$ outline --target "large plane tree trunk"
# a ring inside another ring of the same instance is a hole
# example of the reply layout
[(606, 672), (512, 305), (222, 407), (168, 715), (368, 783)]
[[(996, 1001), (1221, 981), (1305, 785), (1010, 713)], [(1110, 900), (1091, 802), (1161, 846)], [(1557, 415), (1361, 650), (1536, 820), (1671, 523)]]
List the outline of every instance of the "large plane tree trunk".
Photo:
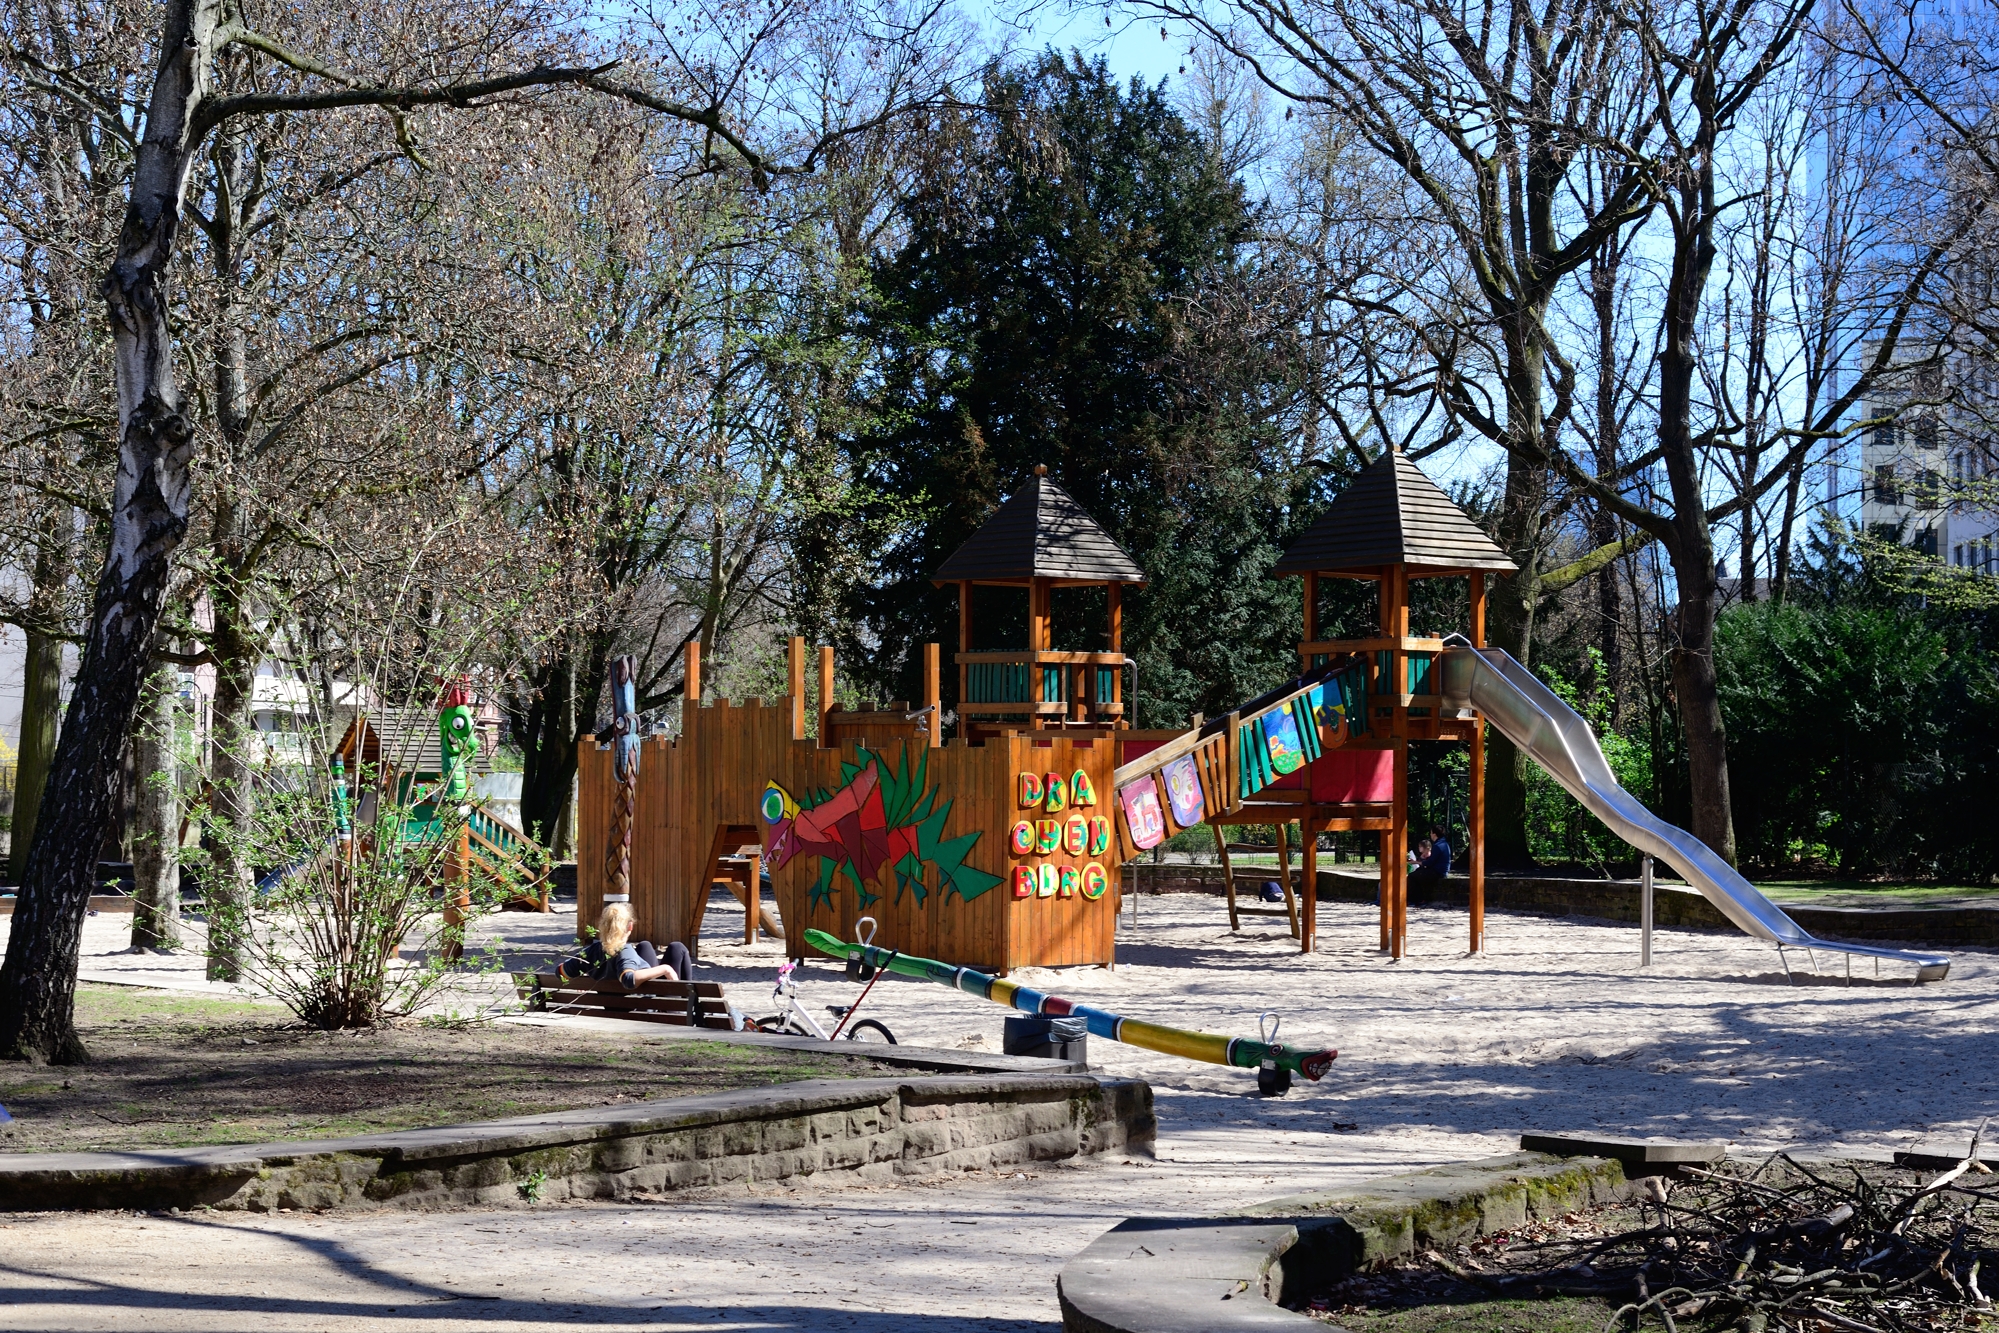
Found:
[(136, 896), (131, 942), (132, 950), (171, 952), (180, 948), (179, 875), (179, 809), (175, 739), (175, 707), (179, 676), (173, 665), (161, 665), (147, 682), (134, 737), (138, 784), (132, 854)]
[(207, 975), (212, 980), (236, 982), (242, 977), (244, 939), (254, 896), (253, 845), (254, 792), (252, 786), (253, 758), (248, 749), (255, 739), (252, 713), (255, 665), (234, 633), (240, 608), (227, 607), (218, 599), (214, 637), (218, 667), (210, 733), (209, 780), (211, 793), (206, 844), (210, 852), (210, 864), (202, 885), (208, 930)]
[[(59, 729), (62, 641), (58, 634), (58, 616), (69, 565), (56, 532), (48, 531), (37, 547), (32, 573), (23, 670), (23, 692), (7, 883), (20, 884), (42, 795), (53, 760)], [(52, 528), (59, 518), (52, 509), (44, 521)]]
[(122, 745), (134, 714), (175, 551), (187, 530), (194, 428), (179, 408), (165, 275), (180, 225), (184, 186), (197, 144), (193, 117), (209, 85), (217, 25), (224, 15), (220, 0), (171, 0), (162, 19), (161, 57), (131, 178), (130, 202), (103, 290), (115, 352), (120, 422), (119, 454), (107, 554), (95, 591), (78, 675), (34, 828), (0, 978), (0, 1057), (66, 1064), (90, 1058), (73, 1025), (78, 950), (102, 834), (112, 810)]

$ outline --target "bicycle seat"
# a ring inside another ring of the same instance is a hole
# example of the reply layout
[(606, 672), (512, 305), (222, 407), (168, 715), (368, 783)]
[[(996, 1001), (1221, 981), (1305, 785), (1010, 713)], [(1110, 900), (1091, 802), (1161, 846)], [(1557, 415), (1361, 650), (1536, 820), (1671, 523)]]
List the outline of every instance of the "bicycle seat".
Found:
[(831, 1014), (837, 1017), (843, 1017), (850, 1012), (852, 1006), (840, 1005), (828, 1005), (824, 1007)]

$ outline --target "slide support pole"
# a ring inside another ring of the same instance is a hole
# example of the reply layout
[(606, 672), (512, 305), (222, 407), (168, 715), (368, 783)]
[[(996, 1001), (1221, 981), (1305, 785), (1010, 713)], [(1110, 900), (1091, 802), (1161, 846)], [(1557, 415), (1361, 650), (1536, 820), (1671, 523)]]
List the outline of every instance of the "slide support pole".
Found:
[(1648, 855), (1641, 859), (1641, 967), (1650, 967), (1652, 960), (1652, 942), (1654, 918), (1654, 859)]

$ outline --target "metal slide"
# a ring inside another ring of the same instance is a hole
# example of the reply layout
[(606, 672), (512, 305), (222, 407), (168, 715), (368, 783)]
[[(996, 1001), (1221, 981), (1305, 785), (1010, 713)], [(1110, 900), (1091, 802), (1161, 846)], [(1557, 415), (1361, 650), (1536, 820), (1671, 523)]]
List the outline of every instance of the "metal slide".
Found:
[(1917, 982), (1940, 981), (1949, 973), (1949, 957), (1859, 944), (1829, 942), (1811, 936), (1696, 837), (1657, 818), (1617, 783), (1588, 723), (1504, 650), (1481, 649), (1450, 647), (1441, 656), (1442, 691), (1447, 708), (1468, 706), (1476, 709), (1629, 845), (1672, 866), (1740, 929), (1785, 949), (1824, 950), (1914, 965)]

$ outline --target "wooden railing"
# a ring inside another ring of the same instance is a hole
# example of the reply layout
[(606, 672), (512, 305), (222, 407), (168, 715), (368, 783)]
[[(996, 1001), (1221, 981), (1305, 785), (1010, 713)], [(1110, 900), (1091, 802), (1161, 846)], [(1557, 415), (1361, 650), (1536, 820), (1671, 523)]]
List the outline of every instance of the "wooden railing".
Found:
[(960, 714), (971, 716), (1020, 716), (1060, 718), (1075, 717), (1080, 707), (1082, 720), (1102, 724), (1123, 718), (1122, 673), (1129, 659), (1121, 653), (1029, 650), (1016, 652), (977, 652), (957, 654), (956, 661), (960, 669)]
[(541, 849), (519, 828), (480, 805), (473, 805), (467, 819), (469, 851), (474, 867), (495, 882), (509, 883), (513, 890), (508, 900), (509, 904), (522, 904), (544, 912), (549, 910), (549, 874)]
[[(1214, 719), (1114, 770), (1113, 787), (1119, 795), (1119, 825), (1128, 856), (1140, 850), (1132, 834), (1122, 793), (1133, 785), (1151, 781), (1169, 836), (1196, 823), (1234, 813), (1281, 778), (1304, 768), (1329, 748), (1367, 733), (1366, 694), (1368, 663), (1357, 655), (1345, 655), (1221, 718)], [(1201, 816), (1182, 820), (1181, 814), (1193, 815), (1190, 783), (1197, 783)]]

